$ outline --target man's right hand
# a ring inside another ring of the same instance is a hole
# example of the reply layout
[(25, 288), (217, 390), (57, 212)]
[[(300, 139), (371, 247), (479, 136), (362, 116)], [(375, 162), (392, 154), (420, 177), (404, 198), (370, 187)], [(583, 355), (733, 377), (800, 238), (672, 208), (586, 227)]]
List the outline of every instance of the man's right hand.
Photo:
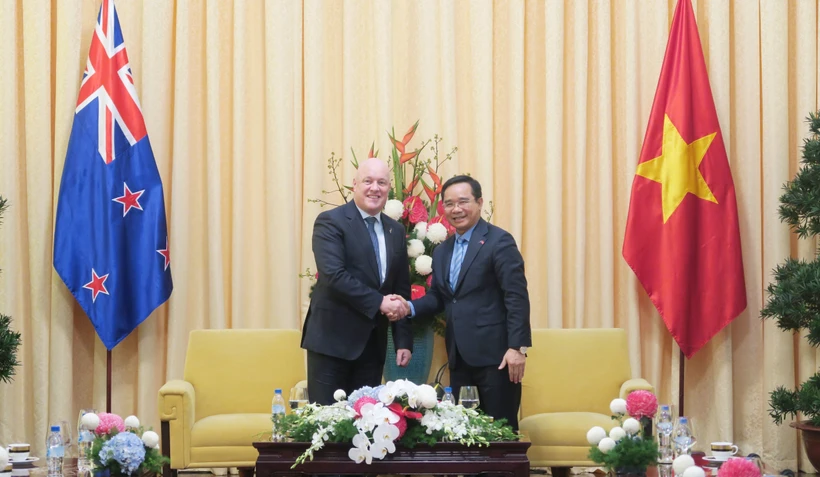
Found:
[(389, 321), (397, 321), (409, 315), (409, 307), (403, 297), (396, 295), (388, 295), (383, 297), (382, 303), (379, 310), (391, 320)]

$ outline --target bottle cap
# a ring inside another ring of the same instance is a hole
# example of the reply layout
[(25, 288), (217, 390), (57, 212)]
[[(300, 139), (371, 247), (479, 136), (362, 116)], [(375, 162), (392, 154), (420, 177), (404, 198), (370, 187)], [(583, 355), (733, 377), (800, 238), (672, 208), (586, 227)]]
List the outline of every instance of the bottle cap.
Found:
[(661, 405), (661, 409), (664, 410), (669, 410), (669, 405)]
[(445, 393), (452, 393), (452, 388), (450, 387), (445, 387)]
[(688, 422), (688, 418), (684, 417), (680, 417), (680, 423), (683, 424), (687, 424)]
[(282, 394), (282, 390), (280, 389), (275, 389), (275, 394)]
[(50, 428), (52, 432), (59, 432), (60, 428), (59, 426), (51, 426)]

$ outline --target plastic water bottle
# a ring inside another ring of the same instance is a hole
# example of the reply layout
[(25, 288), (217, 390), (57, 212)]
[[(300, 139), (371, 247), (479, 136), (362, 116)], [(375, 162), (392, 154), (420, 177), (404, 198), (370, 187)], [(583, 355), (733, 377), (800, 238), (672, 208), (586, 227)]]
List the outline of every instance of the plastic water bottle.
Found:
[(282, 420), (284, 419), (286, 411), (285, 404), (281, 389), (276, 389), (272, 401), (272, 422), (273, 420), (272, 436), (271, 440), (275, 442), (280, 442), (284, 441), (284, 436), (282, 432)]
[(657, 422), (656, 426), (658, 434), (659, 454), (660, 454), (659, 463), (667, 464), (671, 464), (673, 459), (673, 452), (671, 436), (673, 429), (673, 420), (670, 405), (661, 405), (657, 417)]
[(455, 405), (455, 401), (454, 397), (452, 393), (452, 388), (450, 387), (445, 387), (443, 399), (442, 397), (442, 403), (444, 402), (448, 402), (451, 404)]
[(94, 436), (89, 430), (81, 427), (78, 432), (78, 470), (81, 472), (87, 472), (93, 470), (93, 462), (88, 456), (93, 444)]
[(51, 476), (62, 475), (64, 452), (64, 442), (60, 432), (60, 426), (51, 426), (49, 431), (51, 431), (46, 440), (48, 475)]

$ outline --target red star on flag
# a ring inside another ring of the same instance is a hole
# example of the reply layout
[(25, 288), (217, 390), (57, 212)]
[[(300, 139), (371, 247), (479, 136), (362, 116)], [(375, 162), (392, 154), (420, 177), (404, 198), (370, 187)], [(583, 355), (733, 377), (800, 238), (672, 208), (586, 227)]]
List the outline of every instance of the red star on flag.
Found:
[(128, 213), (131, 208), (135, 208), (139, 210), (143, 210), (141, 206), (138, 201), (141, 196), (144, 192), (144, 190), (133, 192), (131, 191), (125, 182), (123, 184), (124, 188), (124, 192), (122, 196), (112, 199), (113, 201), (121, 203), (124, 207), (123, 210), (123, 218)]
[(170, 264), (170, 253), (168, 245), (168, 239), (166, 236), (166, 247), (163, 249), (156, 250), (157, 252), (158, 253), (164, 257), (164, 271), (165, 269), (166, 271)]
[(101, 293), (109, 295), (109, 294), (104, 284), (110, 274), (106, 274), (102, 276), (98, 276), (92, 267), (92, 280), (88, 283), (82, 287), (91, 290), (92, 294), (92, 302), (95, 302), (98, 294)]

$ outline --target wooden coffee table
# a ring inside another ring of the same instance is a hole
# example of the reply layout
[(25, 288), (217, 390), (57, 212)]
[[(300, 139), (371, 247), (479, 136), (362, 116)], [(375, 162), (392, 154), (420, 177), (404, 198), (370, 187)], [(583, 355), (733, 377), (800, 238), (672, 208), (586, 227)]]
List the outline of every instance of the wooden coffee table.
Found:
[(357, 464), (348, 457), (348, 452), (352, 446), (347, 443), (327, 443), (324, 448), (315, 453), (313, 461), (309, 460), (293, 469), (291, 467), (298, 457), (309, 447), (310, 443), (294, 442), (254, 442), (254, 447), (260, 452), (256, 465), (256, 477), (313, 474), (474, 474), (485, 472), (503, 473), (517, 477), (529, 477), (530, 466), (526, 453), (530, 446), (530, 442), (497, 442), (484, 447), (474, 446), (469, 447), (455, 443), (439, 443), (433, 446), (422, 445), (411, 449), (397, 445), (395, 453), (389, 455), (382, 460), (373, 460), (372, 464)]

